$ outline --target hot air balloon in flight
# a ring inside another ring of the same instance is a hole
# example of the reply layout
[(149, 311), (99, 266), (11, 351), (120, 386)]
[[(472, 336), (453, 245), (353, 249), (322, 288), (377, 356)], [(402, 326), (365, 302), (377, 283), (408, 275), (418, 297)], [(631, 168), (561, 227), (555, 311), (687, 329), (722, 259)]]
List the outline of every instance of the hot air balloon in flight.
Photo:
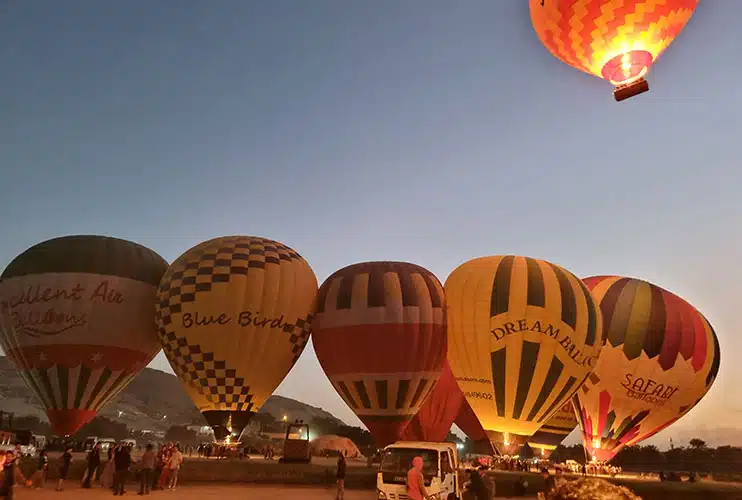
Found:
[(44, 406), (54, 432), (63, 436), (74, 434), (111, 400), (118, 395), (153, 358), (160, 348), (155, 326), (153, 306), (159, 281), (167, 267), (167, 262), (155, 252), (132, 242), (104, 236), (66, 236), (39, 243), (16, 257), (3, 272), (0, 284), (0, 345), (19, 371), (29, 388)]
[(569, 271), (545, 261), (510, 255), (478, 258), (462, 264), (452, 272), (445, 284), (449, 346), (448, 359), (459, 386), (495, 448), (502, 454), (512, 455), (561, 407), (565, 404), (593, 370), (603, 344), (602, 320), (598, 307), (585, 285)]
[(572, 402), (568, 401), (528, 440), (528, 445), (541, 457), (545, 459), (549, 458), (552, 452), (578, 425), (578, 420)]
[(637, 279), (612, 276), (602, 276), (584, 279), (600, 306), (605, 323), (606, 342), (595, 369), (573, 400), (578, 412), (585, 448), (594, 459), (607, 462), (622, 448), (644, 440), (670, 425), (693, 408), (709, 390), (717, 375), (720, 363), (719, 343), (713, 328), (703, 315), (681, 298), (653, 284)]
[(398, 262), (369, 262), (348, 266), (332, 274), (320, 287), (317, 312), (312, 325), (314, 347), (320, 364), (340, 396), (368, 428), (379, 446), (385, 446), (400, 439), (406, 426), (417, 413), (435, 386), (444, 368), (447, 345), (444, 312), (444, 292), (439, 280), (429, 271), (414, 264)]
[(232, 236), (213, 239), (202, 243), (185, 252), (169, 267), (160, 284), (156, 315), (159, 332), (164, 351), (173, 369), (219, 440), (239, 435), (249, 421), (286, 376), (302, 352), (309, 338), (311, 317), (317, 294), (317, 280), (310, 266), (297, 252), (281, 243), (264, 238), (249, 236)]
[(691, 18), (699, 2), (695, 0), (529, 0), (532, 23), (538, 37), (551, 54), (570, 66), (608, 81), (616, 87), (614, 94), (616, 100), (620, 101), (649, 90), (645, 77), (662, 52), (671, 44)]
[(463, 396), (447, 362), (446, 362), (440, 377), (430, 395), (425, 401), (418, 412), (405, 428), (402, 439), (406, 441), (427, 441), (440, 442), (445, 440), (460, 410), (463, 400)]
[(457, 417), (454, 422), (473, 442), (474, 448), (472, 451), (477, 454), (488, 455), (495, 455), (496, 451), (493, 447), (485, 431), (482, 427), (476, 415), (464, 397)]

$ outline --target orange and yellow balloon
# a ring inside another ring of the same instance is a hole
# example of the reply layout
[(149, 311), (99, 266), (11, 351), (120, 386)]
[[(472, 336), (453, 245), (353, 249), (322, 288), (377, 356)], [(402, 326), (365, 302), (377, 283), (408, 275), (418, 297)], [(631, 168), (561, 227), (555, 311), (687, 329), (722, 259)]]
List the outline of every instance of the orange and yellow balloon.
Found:
[(596, 461), (608, 461), (625, 446), (630, 446), (650, 437), (673, 423), (693, 408), (709, 390), (717, 375), (720, 363), (720, 348), (714, 330), (704, 316), (683, 299), (657, 286), (642, 280), (613, 276), (600, 276), (584, 280), (600, 304), (606, 330), (606, 342), (595, 369), (573, 400), (579, 416), (585, 448)]
[(624, 87), (643, 80), (656, 60), (678, 35), (691, 18), (700, 0), (529, 0), (532, 24), (541, 42), (554, 56), (570, 66), (608, 81), (617, 87)]

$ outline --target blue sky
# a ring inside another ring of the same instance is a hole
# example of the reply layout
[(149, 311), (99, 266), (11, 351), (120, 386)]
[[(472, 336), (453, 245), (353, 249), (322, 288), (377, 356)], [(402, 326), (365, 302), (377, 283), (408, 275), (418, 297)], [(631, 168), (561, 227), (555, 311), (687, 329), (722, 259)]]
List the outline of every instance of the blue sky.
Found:
[[(727, 429), (729, 439), (742, 444), (740, 389), (734, 386), (742, 368), (734, 359), (742, 344), (737, 336), (742, 245), (739, 159), (742, 153), (742, 68), (739, 64), (738, 27), (742, 2), (703, 2), (688, 27), (653, 69), (650, 93), (616, 105), (609, 85), (563, 65), (542, 48), (531, 27), (526, 1), (416, 0), (209, 1), (182, 0), (176, 4), (138, 0), (119, 2), (0, 0), (0, 228), (0, 267), (37, 241), (64, 234), (99, 233), (133, 240), (153, 248), (170, 261), (201, 240), (228, 234), (254, 234), (281, 240), (307, 257), (321, 281), (336, 269), (357, 261), (384, 259), (415, 261), (443, 279), (461, 262), (479, 255), (514, 253), (549, 259), (580, 275), (621, 274), (645, 278), (678, 293), (702, 310), (718, 330), (723, 352), (721, 374), (710, 394), (689, 416), (655, 439), (661, 445), (674, 433)], [(349, 422), (357, 422), (326, 380), (310, 348), (277, 392), (326, 408)], [(152, 366), (167, 369), (162, 356)]]

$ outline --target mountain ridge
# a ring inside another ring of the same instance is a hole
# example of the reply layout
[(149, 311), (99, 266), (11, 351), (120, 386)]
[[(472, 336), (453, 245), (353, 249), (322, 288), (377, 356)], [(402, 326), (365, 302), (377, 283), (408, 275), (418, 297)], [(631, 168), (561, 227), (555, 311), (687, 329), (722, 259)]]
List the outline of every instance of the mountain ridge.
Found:
[[(186, 393), (177, 377), (163, 371), (150, 368), (145, 368), (118, 396), (101, 410), (98, 414), (124, 423), (133, 430), (164, 431), (174, 425), (205, 425), (205, 421)], [(44, 421), (48, 421), (42, 405), (28, 388), (13, 364), (7, 357), (0, 356), (0, 411), (12, 412), (17, 416), (35, 416)], [(278, 421), (285, 416), (291, 420), (298, 419), (310, 422), (316, 418), (329, 419), (341, 425), (347, 425), (343, 421), (324, 409), (282, 396), (272, 395), (258, 412), (269, 414)]]

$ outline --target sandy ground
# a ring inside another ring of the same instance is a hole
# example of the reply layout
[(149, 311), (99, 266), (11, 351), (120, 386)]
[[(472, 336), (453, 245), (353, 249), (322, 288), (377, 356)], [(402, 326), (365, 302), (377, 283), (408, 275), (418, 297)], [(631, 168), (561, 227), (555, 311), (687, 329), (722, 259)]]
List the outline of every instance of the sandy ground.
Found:
[[(156, 491), (150, 494), (148, 498), (176, 498), (180, 500), (209, 500), (213, 499), (230, 500), (330, 500), (334, 498), (334, 491), (326, 488), (316, 488), (246, 485), (242, 486), (216, 485), (207, 486), (188, 486), (180, 487), (173, 491)], [(100, 488), (85, 490), (75, 487), (70, 487), (61, 492), (55, 492), (52, 486), (42, 490), (17, 488), (15, 494), (15, 500), (35, 500), (52, 499), (65, 500), (108, 499), (113, 497), (111, 491)], [(346, 491), (345, 500), (374, 500), (375, 496), (373, 491)], [(133, 486), (126, 490), (125, 497), (138, 498), (137, 491)]]
[[(211, 485), (207, 486), (188, 486), (180, 487), (173, 491), (155, 491), (148, 498), (176, 498), (180, 500), (238, 500), (333, 500), (335, 496), (335, 490), (326, 488), (249, 485), (232, 486), (228, 485)], [(70, 500), (79, 500), (113, 498), (112, 492), (98, 488), (86, 490), (76, 487), (70, 487), (61, 492), (55, 492), (52, 486), (42, 490), (38, 490), (22, 488), (16, 489), (15, 500), (43, 500), (47, 499)], [(375, 495), (373, 491), (351, 491), (345, 491), (345, 500), (375, 500)], [(126, 493), (126, 497), (138, 498), (135, 488), (129, 488)], [(535, 497), (520, 497), (521, 500), (535, 499)]]

